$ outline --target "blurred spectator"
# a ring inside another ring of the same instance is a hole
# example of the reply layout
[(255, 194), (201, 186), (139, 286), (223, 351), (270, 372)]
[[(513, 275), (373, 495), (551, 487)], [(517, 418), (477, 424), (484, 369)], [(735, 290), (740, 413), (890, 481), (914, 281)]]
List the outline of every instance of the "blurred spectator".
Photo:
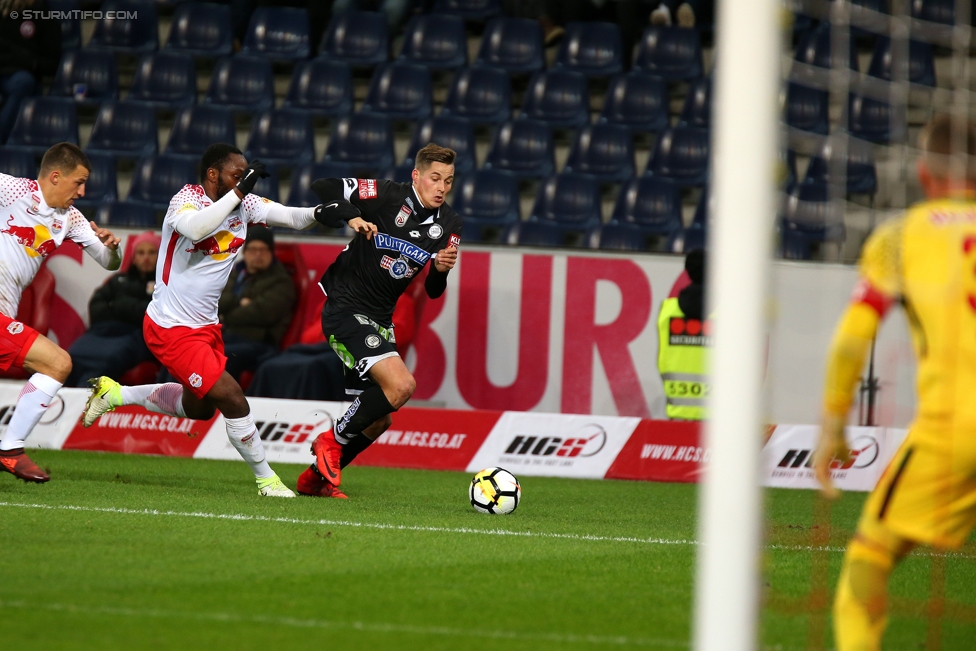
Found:
[(336, 15), (354, 10), (365, 11), (380, 11), (386, 15), (389, 32), (391, 36), (397, 33), (405, 23), (413, 6), (413, 0), (332, 0), (332, 14)]
[(133, 255), (127, 270), (114, 275), (92, 295), (89, 305), (91, 328), (71, 345), (69, 352), (74, 367), (64, 386), (86, 387), (89, 379), (104, 375), (118, 377), (139, 364), (153, 359), (143, 339), (143, 319), (154, 289), (155, 271), (161, 238), (150, 230), (135, 237)]
[(219, 300), (218, 315), (223, 327), (224, 346), (227, 359), (226, 370), (237, 380), (243, 371), (254, 371), (262, 362), (276, 354), (291, 321), (295, 302), (295, 291), (292, 279), (284, 267), (274, 256), (274, 237), (272, 231), (265, 227), (255, 226), (248, 229), (242, 261), (231, 274)]
[(651, 24), (667, 26), (675, 23), (681, 27), (690, 28), (699, 25), (707, 25), (712, 24), (714, 17), (714, 0), (661, 0), (650, 16)]
[[(0, 144), (6, 143), (15, 122), (20, 104), (23, 99), (32, 95), (40, 88), (41, 75), (55, 75), (59, 63), (61, 52), (61, 29), (59, 20), (23, 20), (19, 14), (25, 9), (45, 11), (49, 9), (46, 0), (0, 0), (0, 73), (0, 95), (2, 102), (0, 109)], [(17, 18), (12, 17), (12, 12), (17, 12)]]
[[(325, 340), (320, 323), (317, 319), (308, 325), (297, 343), (259, 367), (246, 393), (251, 396), (314, 400), (344, 401), (350, 399), (345, 393), (344, 364)], [(415, 335), (419, 315), (415, 288), (424, 293), (423, 279), (426, 274), (422, 272), (398, 301), (393, 316), (393, 321), (397, 350), (401, 357), (405, 357)], [(311, 313), (319, 314), (322, 308), (320, 303)], [(311, 291), (320, 291), (317, 286)]]

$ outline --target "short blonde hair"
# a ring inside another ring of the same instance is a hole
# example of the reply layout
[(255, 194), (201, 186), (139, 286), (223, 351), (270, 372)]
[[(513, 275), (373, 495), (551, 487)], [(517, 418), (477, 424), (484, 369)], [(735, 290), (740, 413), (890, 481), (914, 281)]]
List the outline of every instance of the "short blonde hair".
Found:
[(976, 126), (970, 119), (965, 119), (963, 123), (965, 142), (954, 142), (953, 117), (947, 114), (940, 114), (933, 117), (922, 130), (919, 136), (919, 148), (923, 151), (922, 156), (926, 166), (934, 177), (947, 178), (954, 172), (953, 158), (965, 155), (965, 175), (967, 180), (976, 181)]
[(419, 150), (415, 157), (415, 167), (419, 172), (423, 172), (430, 167), (433, 162), (437, 162), (452, 166), (456, 157), (456, 152), (449, 148), (430, 143)]

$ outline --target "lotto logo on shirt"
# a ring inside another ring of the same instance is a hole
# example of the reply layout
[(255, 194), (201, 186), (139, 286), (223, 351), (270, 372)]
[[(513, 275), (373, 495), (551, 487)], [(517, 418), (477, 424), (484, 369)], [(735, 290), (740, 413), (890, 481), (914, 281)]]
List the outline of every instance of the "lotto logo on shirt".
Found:
[(375, 179), (359, 179), (359, 195), (360, 199), (372, 199), (378, 197)]
[(206, 238), (198, 242), (192, 247), (186, 249), (186, 252), (193, 253), (198, 252), (215, 260), (223, 260), (236, 253), (245, 244), (245, 240), (236, 236), (232, 233), (228, 231), (219, 231), (214, 235)]
[(0, 233), (9, 235), (17, 240), (24, 248), (29, 257), (45, 257), (54, 251), (57, 247), (57, 243), (53, 240), (50, 232), (47, 227), (42, 225), (32, 226), (20, 226), (12, 223), (14, 218), (11, 214), (6, 229), (0, 229)]

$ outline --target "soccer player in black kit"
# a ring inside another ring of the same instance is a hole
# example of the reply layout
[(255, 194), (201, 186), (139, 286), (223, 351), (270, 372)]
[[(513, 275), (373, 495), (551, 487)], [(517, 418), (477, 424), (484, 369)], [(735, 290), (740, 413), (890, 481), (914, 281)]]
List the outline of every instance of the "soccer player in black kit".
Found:
[(417, 153), (411, 183), (355, 178), (315, 180), (311, 187), (323, 203), (315, 218), (331, 228), (347, 223), (357, 234), (319, 281), (328, 298), (322, 312), (322, 328), (328, 342), (344, 363), (347, 394), (356, 398), (332, 430), (321, 433), (311, 445), (316, 461), (299, 476), (297, 490), (303, 495), (346, 498), (340, 490), (341, 470), (393, 424), (391, 414), (408, 401), (416, 387), (415, 380), (396, 351), (392, 317), (397, 300), (428, 261), (432, 264), (424, 284), (429, 297), (438, 299), (446, 289), (447, 274), (456, 264), (461, 232), (461, 219), (444, 201), (453, 184), (455, 151), (429, 143)]

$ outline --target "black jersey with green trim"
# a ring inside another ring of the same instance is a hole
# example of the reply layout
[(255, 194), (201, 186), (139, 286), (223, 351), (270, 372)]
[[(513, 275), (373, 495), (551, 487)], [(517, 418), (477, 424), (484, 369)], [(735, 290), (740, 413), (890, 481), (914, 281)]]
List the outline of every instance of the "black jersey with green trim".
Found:
[(460, 245), (462, 221), (459, 215), (445, 203), (435, 209), (424, 208), (411, 183), (397, 183), (390, 180), (343, 178), (343, 197), (360, 210), (363, 219), (376, 225), (378, 232), (371, 240), (358, 233), (321, 277), (320, 283), (333, 306), (369, 317), (389, 327), (398, 298), (438, 250)]

